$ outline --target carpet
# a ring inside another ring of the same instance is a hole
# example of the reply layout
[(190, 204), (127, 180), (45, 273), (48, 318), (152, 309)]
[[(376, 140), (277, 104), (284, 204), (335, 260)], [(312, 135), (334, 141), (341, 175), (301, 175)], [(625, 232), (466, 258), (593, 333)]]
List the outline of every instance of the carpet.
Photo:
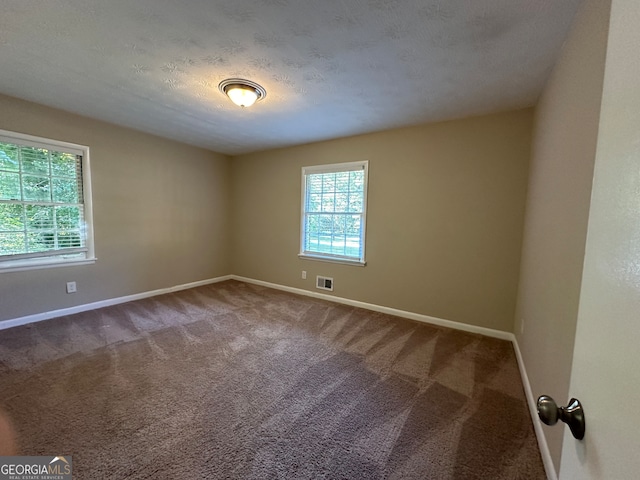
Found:
[(13, 420), (22, 455), (73, 455), (74, 479), (474, 479), (546, 479), (513, 350), (512, 343), (235, 281), (228, 281), (0, 331), (0, 405)]

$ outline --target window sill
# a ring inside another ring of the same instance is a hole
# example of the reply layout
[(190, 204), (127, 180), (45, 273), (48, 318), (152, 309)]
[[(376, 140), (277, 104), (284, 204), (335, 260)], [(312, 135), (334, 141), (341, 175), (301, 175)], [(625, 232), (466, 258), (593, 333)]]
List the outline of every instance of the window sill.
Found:
[(366, 266), (366, 262), (362, 262), (358, 260), (351, 260), (331, 257), (321, 256), (322, 255), (302, 254), (302, 253), (297, 256), (302, 259), (309, 260), (325, 262), (342, 264), (354, 266), (358, 266), (362, 267)]
[(6, 273), (18, 271), (33, 270), (62, 267), (94, 264), (97, 259), (95, 258), (82, 259), (62, 260), (43, 261), (39, 259), (37, 262), (21, 261), (8, 261), (0, 264), (0, 273)]

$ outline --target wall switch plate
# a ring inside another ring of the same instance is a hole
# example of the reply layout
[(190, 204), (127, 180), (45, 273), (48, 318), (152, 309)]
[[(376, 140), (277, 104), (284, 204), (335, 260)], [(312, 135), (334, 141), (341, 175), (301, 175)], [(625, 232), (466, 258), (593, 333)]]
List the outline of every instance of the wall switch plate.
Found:
[(67, 282), (66, 286), (66, 290), (68, 294), (77, 292), (77, 289), (76, 282)]
[(302, 271), (301, 279), (302, 277), (302, 279), (306, 279), (307, 277), (307, 273), (306, 271)]

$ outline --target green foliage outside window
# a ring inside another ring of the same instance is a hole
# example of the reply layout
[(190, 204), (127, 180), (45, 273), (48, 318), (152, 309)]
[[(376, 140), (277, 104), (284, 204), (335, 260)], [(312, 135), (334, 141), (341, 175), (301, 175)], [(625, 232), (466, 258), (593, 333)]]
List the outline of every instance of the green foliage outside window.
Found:
[(364, 208), (366, 175), (362, 166), (333, 172), (310, 172), (305, 174), (306, 179), (305, 184), (303, 239), (302, 252), (324, 254), (345, 258), (362, 258), (363, 248), (362, 222)]
[(80, 161), (75, 155), (46, 149), (0, 142), (0, 255), (8, 255), (50, 251), (84, 246), (81, 231), (83, 223)]

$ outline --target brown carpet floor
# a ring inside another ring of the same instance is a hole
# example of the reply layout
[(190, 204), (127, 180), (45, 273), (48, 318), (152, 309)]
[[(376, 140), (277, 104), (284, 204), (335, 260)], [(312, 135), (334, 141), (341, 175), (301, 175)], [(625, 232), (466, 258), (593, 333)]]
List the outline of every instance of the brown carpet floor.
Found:
[(539, 479), (545, 477), (513, 350), (509, 342), (442, 328), (235, 281), (230, 281), (0, 331), (0, 404), (15, 422), (22, 455), (72, 455), (76, 479)]

